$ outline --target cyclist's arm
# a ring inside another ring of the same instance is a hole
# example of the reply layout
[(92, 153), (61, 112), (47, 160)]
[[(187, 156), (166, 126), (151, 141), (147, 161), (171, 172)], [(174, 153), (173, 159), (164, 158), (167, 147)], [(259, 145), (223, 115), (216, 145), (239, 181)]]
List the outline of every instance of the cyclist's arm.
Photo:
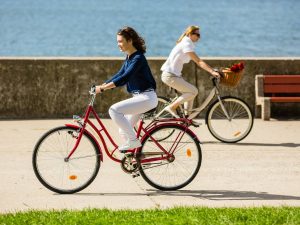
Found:
[(117, 78), (117, 77), (122, 75), (123, 72), (124, 74), (125, 68), (125, 64), (124, 62), (120, 70), (114, 75), (112, 75), (114, 76), (104, 82), (106, 84), (110, 83), (113, 79)]
[(194, 52), (187, 52), (187, 53), (194, 62), (200, 67), (210, 73), (215, 77), (220, 77), (219, 73), (213, 70), (213, 68), (211, 67), (198, 57), (196, 53)]
[(108, 82), (110, 83), (105, 83), (101, 85), (97, 86), (96, 87), (96, 92), (97, 94), (103, 92), (105, 90), (111, 89), (116, 87), (116, 85), (112, 82)]

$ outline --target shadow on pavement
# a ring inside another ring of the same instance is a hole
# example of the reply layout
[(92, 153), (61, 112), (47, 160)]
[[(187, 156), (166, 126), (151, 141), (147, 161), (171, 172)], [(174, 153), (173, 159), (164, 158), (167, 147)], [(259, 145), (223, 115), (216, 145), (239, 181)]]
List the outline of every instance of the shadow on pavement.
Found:
[(76, 193), (73, 195), (92, 196), (157, 196), (157, 197), (161, 196), (188, 197), (192, 197), (210, 200), (240, 200), (300, 200), (300, 196), (290, 196), (284, 195), (270, 194), (266, 192), (240, 191), (216, 190), (203, 190), (199, 191), (195, 190), (189, 190), (167, 191), (161, 191), (152, 189), (148, 189), (146, 193)]
[(300, 147), (300, 143), (279, 143), (281, 144), (275, 143), (225, 143), (214, 141), (203, 141), (202, 144), (209, 144), (224, 145), (228, 145), (245, 146), (266, 146), (283, 147), (288, 147), (293, 148)]

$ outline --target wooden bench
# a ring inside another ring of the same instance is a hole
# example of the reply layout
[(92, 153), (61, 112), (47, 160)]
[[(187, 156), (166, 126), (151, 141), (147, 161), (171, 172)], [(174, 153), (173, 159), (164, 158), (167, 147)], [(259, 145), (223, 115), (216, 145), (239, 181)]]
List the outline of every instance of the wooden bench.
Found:
[(256, 111), (257, 113), (260, 105), (261, 109), (261, 116), (263, 120), (269, 120), (271, 115), (270, 102), (277, 102), (281, 103), (285, 102), (300, 102), (300, 75), (256, 75), (255, 80), (256, 107)]

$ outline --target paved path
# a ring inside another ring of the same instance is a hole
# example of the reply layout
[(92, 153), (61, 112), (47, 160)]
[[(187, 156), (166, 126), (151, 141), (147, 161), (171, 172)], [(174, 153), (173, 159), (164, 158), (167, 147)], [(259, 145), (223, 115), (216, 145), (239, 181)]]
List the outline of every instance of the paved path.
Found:
[[(273, 206), (287, 205), (292, 206), (300, 206), (300, 121), (274, 121), (264, 122), (257, 119), (250, 135), (239, 144), (224, 144), (217, 141), (210, 135), (205, 124), (195, 130), (202, 142), (203, 162), (199, 173), (193, 182), (182, 190), (170, 192), (162, 192), (152, 188), (141, 178), (132, 179), (130, 175), (123, 173), (119, 165), (105, 158), (98, 175), (94, 182), (87, 188), (79, 193), (71, 195), (59, 195), (52, 192), (43, 187), (36, 178), (33, 172), (31, 163), (32, 149), (39, 137), (49, 129), (64, 124), (70, 120), (36, 120), (14, 121), (0, 121), (0, 213), (36, 209), (81, 209), (89, 207), (118, 209), (127, 208), (131, 209), (162, 208), (177, 206), (241, 207), (250, 206), (260, 206), (264, 205)], [(104, 120), (105, 123), (114, 134), (118, 137), (110, 120)]]

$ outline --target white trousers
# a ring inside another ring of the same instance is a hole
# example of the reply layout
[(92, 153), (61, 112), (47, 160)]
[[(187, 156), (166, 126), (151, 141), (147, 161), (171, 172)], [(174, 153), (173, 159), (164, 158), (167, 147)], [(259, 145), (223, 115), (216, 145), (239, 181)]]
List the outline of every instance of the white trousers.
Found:
[(163, 72), (161, 78), (164, 83), (182, 93), (175, 102), (179, 104), (184, 104), (184, 108), (185, 114), (189, 115), (192, 109), (194, 100), (198, 93), (198, 89), (193, 85), (184, 80), (183, 78), (172, 74), (171, 73)]
[(137, 94), (133, 94), (133, 97), (114, 104), (109, 108), (109, 114), (111, 118), (119, 128), (119, 132), (124, 141), (131, 140), (136, 140), (136, 133), (133, 128), (140, 118), (143, 113), (148, 111), (156, 107), (158, 103), (157, 96), (154, 90), (148, 92), (144, 92)]

